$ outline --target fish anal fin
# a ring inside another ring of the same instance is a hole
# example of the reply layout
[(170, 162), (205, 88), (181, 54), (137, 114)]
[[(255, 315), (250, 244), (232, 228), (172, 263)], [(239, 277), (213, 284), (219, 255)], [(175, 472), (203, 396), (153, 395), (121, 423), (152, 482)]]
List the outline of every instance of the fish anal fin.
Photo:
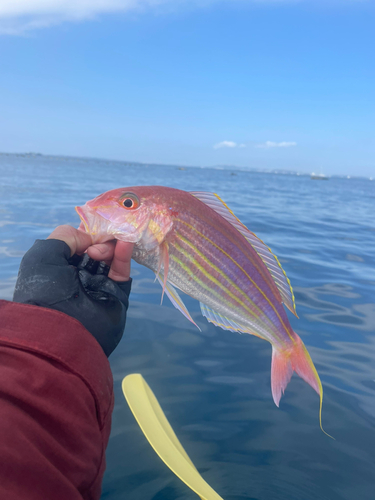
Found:
[(201, 311), (203, 316), (210, 322), (223, 329), (238, 332), (251, 334), (263, 339), (266, 338), (260, 334), (256, 332), (256, 328), (253, 329), (234, 321), (212, 309), (200, 302)]
[(190, 193), (215, 211), (235, 227), (246, 239), (251, 245), (265, 264), (280, 294), (280, 298), (287, 308), (298, 317), (296, 313), (295, 301), (292, 287), (288, 278), (277, 257), (265, 243), (252, 232), (238, 219), (230, 208), (226, 204), (216, 193), (204, 192), (190, 192)]

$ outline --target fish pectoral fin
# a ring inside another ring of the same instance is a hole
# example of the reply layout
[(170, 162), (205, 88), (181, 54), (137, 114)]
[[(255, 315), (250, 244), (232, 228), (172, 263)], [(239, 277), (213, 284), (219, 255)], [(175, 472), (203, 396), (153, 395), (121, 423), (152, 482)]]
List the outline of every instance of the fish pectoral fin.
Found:
[(156, 274), (156, 278), (160, 279), (159, 278), (161, 271), (162, 268), (163, 270), (163, 275), (164, 277), (162, 285), (163, 290), (162, 288), (161, 304), (159, 305), (162, 305), (164, 294), (166, 287), (168, 275), (169, 265), (169, 259), (168, 244), (164, 241), (160, 246), (160, 252), (158, 268)]
[(208, 321), (224, 329), (238, 332), (251, 334), (263, 339), (268, 340), (257, 331), (255, 325), (253, 329), (232, 320), (212, 309), (200, 302), (200, 306), (202, 314)]
[(278, 259), (268, 246), (244, 225), (235, 215), (225, 203), (217, 194), (208, 192), (189, 192), (195, 197), (217, 212), (220, 215), (234, 226), (247, 240), (258, 254), (266, 266), (279, 291), (282, 301), (291, 312), (297, 316), (296, 312), (295, 301), (292, 287), (289, 280)]
[(190, 315), (185, 305), (179, 295), (176, 289), (167, 281), (166, 281), (164, 276), (161, 271), (157, 276), (159, 282), (164, 289), (166, 294), (174, 306), (192, 323), (201, 331), (199, 327), (194, 321)]

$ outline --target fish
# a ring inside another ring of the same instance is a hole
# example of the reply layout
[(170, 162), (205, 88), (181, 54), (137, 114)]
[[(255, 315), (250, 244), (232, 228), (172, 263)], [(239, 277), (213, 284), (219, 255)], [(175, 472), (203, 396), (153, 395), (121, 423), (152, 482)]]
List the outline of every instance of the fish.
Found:
[(320, 399), (319, 416), (320, 429), (326, 434), (322, 426), (322, 412), (323, 390), (321, 381), (311, 358), (302, 340), (290, 325), (284, 306), (297, 316), (295, 300), (291, 284), (279, 261), (268, 246), (244, 225), (216, 193), (197, 191), (190, 192), (163, 186), (135, 186), (115, 189), (104, 193), (76, 209), (84, 230), (92, 236), (94, 244), (114, 239), (135, 243), (132, 258), (137, 262), (153, 271), (162, 287), (162, 300), (165, 293), (177, 309), (198, 328), (177, 291), (181, 291), (199, 301), (202, 314), (210, 322), (223, 329), (254, 335), (271, 343), (272, 349), (271, 374), (271, 390), (274, 401), (277, 407), (294, 371), (318, 393)]

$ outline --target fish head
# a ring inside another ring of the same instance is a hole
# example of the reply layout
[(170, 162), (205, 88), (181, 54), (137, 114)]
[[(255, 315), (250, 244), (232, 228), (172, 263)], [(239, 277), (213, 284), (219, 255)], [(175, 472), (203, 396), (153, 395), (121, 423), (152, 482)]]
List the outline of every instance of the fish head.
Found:
[(131, 187), (115, 189), (104, 193), (89, 201), (85, 205), (75, 208), (81, 219), (80, 228), (92, 235), (94, 243), (99, 243), (114, 239), (139, 244), (147, 250), (161, 244), (172, 225), (170, 211), (166, 209), (167, 205), (163, 197), (157, 195), (157, 187)]

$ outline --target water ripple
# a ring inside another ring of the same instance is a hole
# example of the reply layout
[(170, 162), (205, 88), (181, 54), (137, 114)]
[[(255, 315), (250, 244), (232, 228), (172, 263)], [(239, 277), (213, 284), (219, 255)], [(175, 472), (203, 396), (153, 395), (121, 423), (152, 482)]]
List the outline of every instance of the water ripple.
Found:
[(128, 373), (142, 373), (154, 391), (183, 445), (206, 480), (227, 500), (353, 500), (374, 500), (375, 436), (375, 263), (374, 186), (369, 180), (332, 178), (326, 183), (312, 182), (308, 176), (280, 175), (237, 170), (164, 167), (97, 160), (0, 154), (0, 298), (11, 299), (21, 257), (37, 238), (44, 238), (59, 224), (79, 225), (74, 208), (106, 190), (128, 185), (167, 185), (189, 191), (198, 190), (217, 192), (247, 226), (266, 242), (279, 257), (294, 287), (299, 318), (289, 315), (292, 326), (304, 340), (320, 374), (324, 388), (323, 425), (337, 439), (333, 442), (320, 431), (318, 421), (319, 397), (297, 375), (292, 378), (278, 408), (273, 404), (270, 386), (271, 345), (257, 338), (220, 330), (202, 319), (198, 303), (188, 298), (183, 298), (193, 318), (201, 328), (201, 333), (165, 300), (160, 307), (161, 289), (151, 272), (138, 265), (133, 266), (134, 283), (124, 338), (110, 359), (115, 381), (116, 401), (102, 499), (161, 500), (190, 499), (195, 497), (158, 459), (141, 433), (121, 394), (121, 380)]

